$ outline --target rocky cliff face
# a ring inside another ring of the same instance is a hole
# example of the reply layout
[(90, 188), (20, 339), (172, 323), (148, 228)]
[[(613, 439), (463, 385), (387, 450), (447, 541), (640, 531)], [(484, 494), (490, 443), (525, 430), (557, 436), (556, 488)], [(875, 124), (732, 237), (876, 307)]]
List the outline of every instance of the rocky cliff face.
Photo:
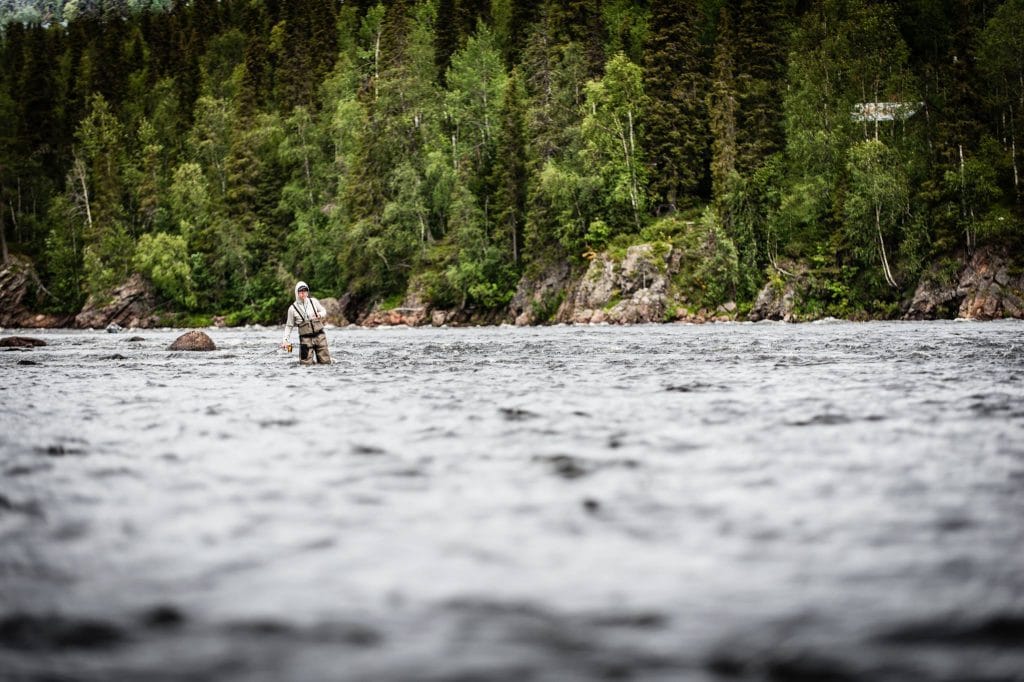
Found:
[(569, 264), (564, 262), (557, 262), (541, 269), (534, 275), (527, 275), (521, 278), (514, 296), (509, 306), (509, 313), (516, 326), (524, 326), (547, 322), (554, 319), (565, 299), (565, 291), (571, 287), (573, 274)]
[(68, 316), (52, 315), (33, 312), (26, 307), (25, 302), (32, 286), (41, 291), (41, 286), (31, 262), (24, 258), (13, 255), (0, 268), (0, 327), (19, 328), (50, 328), (67, 325)]
[(759, 293), (752, 308), (748, 314), (748, 320), (756, 322), (766, 320), (793, 322), (797, 321), (796, 309), (801, 297), (805, 294), (804, 290), (806, 285), (806, 268), (802, 267), (797, 264), (787, 264), (787, 276), (774, 277), (766, 284)]
[(678, 270), (679, 254), (668, 247), (659, 248), (652, 244), (642, 244), (629, 247), (621, 262), (606, 252), (593, 258), (585, 274), (570, 291), (557, 316), (558, 321), (572, 323), (632, 323), (664, 321), (672, 303), (670, 299), (671, 275)]
[(1024, 272), (1019, 270), (1012, 272), (1006, 254), (985, 250), (978, 250), (961, 275), (958, 291), (964, 294), (959, 310), (960, 318), (985, 320), (1011, 317), (1021, 319), (1024, 315)]
[(679, 321), (699, 322), (735, 319), (736, 305), (730, 301), (714, 310), (704, 309), (692, 304), (673, 281), (683, 263), (684, 254), (666, 243), (646, 243), (629, 247), (624, 254), (603, 253), (596, 255), (582, 275), (573, 274), (566, 264), (551, 266), (535, 278), (523, 278), (510, 309), (517, 325), (537, 324), (551, 321), (570, 324), (604, 323), (627, 324)]
[(936, 265), (925, 272), (903, 317), (916, 320), (952, 318), (987, 320), (1005, 318), (1024, 318), (1024, 272), (1011, 266), (1006, 253), (992, 249), (983, 248), (976, 251), (967, 263), (956, 271), (950, 272), (948, 266)]
[(140, 274), (134, 273), (128, 280), (101, 299), (90, 296), (82, 310), (74, 319), (74, 326), (80, 328), (105, 328), (114, 325), (124, 328), (142, 328), (155, 326), (157, 321), (156, 310), (156, 297), (152, 287)]

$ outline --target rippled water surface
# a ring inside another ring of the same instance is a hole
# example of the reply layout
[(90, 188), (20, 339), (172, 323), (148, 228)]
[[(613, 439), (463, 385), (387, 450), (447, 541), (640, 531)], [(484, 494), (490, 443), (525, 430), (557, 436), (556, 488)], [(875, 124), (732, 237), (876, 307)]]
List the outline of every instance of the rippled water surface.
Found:
[(211, 330), (218, 352), (176, 353), (165, 349), (180, 332), (41, 332), (47, 347), (0, 353), (0, 678), (7, 680), (1023, 680), (1024, 672), (1024, 323), (1005, 322), (434, 329), (329, 330), (334, 366), (298, 367), (294, 355), (274, 351), (279, 329)]

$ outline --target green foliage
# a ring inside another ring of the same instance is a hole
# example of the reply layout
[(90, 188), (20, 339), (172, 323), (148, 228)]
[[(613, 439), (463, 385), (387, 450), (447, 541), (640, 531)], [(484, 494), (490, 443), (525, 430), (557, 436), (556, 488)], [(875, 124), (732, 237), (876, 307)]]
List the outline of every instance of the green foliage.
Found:
[(701, 3), (696, 0), (652, 0), (651, 5), (649, 41), (643, 59), (644, 90), (650, 95), (649, 114), (641, 146), (647, 151), (653, 206), (658, 214), (690, 206), (700, 196), (705, 182), (705, 165), (710, 141), (707, 131), (706, 93), (708, 88), (707, 77), (701, 58)]
[[(592, 249), (586, 242), (601, 187), (601, 178), (560, 164), (550, 159), (545, 165), (538, 179), (539, 188), (553, 210), (556, 222), (552, 226), (558, 242), (568, 253), (579, 255)], [(601, 229), (597, 234), (608, 232)]]
[[(678, 286), (704, 308), (734, 299), (742, 312), (771, 273), (797, 267), (807, 291), (804, 315), (891, 316), (930, 262), (993, 245), (1016, 255), (1024, 246), (1021, 155), (1024, 0), (985, 4), (827, 0), (795, 6), (790, 0), (651, 0), (639, 3), (622, 0), (404, 0), (397, 2), (65, 2), (47, 0), (50, 24), (31, 12), (0, 11), (0, 224), (7, 249), (36, 259), (53, 308), (73, 312), (87, 293), (103, 296), (137, 268), (151, 278), (170, 305), (198, 314), (228, 313), (230, 323), (279, 322), (297, 276), (315, 282), (318, 290), (369, 301), (419, 294), (436, 306), (499, 310), (507, 305), (524, 270), (561, 260), (579, 266), (597, 250), (622, 255), (635, 242), (671, 244), (685, 253)], [(855, 115), (859, 104), (896, 103), (917, 114), (882, 121)], [(560, 302), (553, 298), (538, 306), (539, 319), (550, 319)]]
[(535, 301), (531, 303), (531, 311), (537, 324), (543, 324), (551, 321), (555, 316), (559, 308), (565, 300), (565, 293), (560, 291), (558, 292), (548, 292), (542, 296), (541, 301)]
[(673, 216), (661, 220), (662, 225), (651, 229), (671, 237), (672, 243), (682, 251), (681, 268), (675, 279), (675, 283), (689, 300), (700, 306), (712, 309), (729, 301), (735, 300), (739, 273), (738, 255), (735, 246), (726, 234), (714, 209), (706, 208), (697, 222), (683, 221)]
[[(580, 153), (581, 166), (596, 171), (601, 183), (599, 194), (602, 209), (600, 219), (611, 232), (636, 232), (641, 228), (643, 216), (646, 212), (646, 170), (641, 149), (638, 144), (642, 131), (640, 124), (644, 114), (645, 98), (642, 79), (642, 70), (620, 52), (612, 57), (606, 65), (604, 77), (599, 81), (588, 81), (586, 88), (586, 111), (581, 126), (583, 147)], [(588, 227), (588, 233), (594, 229), (592, 225)]]
[(51, 229), (46, 241), (44, 273), (49, 283), (49, 289), (53, 295), (55, 308), (62, 312), (76, 312), (84, 302), (83, 285), (83, 248), (82, 221), (72, 203), (63, 195), (56, 195), (51, 199), (47, 214), (47, 221)]
[(996, 174), (992, 164), (977, 158), (964, 159), (958, 169), (946, 171), (944, 178), (946, 191), (951, 200), (950, 212), (954, 212), (958, 215), (957, 223), (965, 238), (967, 251), (974, 251), (980, 235), (991, 232), (998, 223), (998, 217), (1002, 214), (1004, 223), (1006, 214), (993, 206), (1001, 195), (1001, 191), (996, 181)]
[(622, 51), (633, 63), (639, 63), (642, 58), (649, 33), (650, 10), (642, 4), (626, 0), (607, 0), (601, 3), (601, 11), (603, 22), (607, 28), (608, 38), (606, 45), (606, 55), (610, 57)]
[(849, 175), (849, 185), (844, 204), (844, 235), (858, 257), (866, 261), (868, 254), (878, 257), (886, 280), (892, 287), (897, 284), (889, 262), (886, 245), (899, 237), (904, 217), (909, 214), (909, 188), (901, 160), (882, 142), (876, 139), (868, 139), (849, 148), (847, 168)]
[(191, 280), (191, 268), (188, 255), (186, 241), (181, 235), (173, 235), (162, 233), (146, 234), (141, 237), (136, 248), (133, 264), (135, 268), (148, 277), (156, 287), (159, 292), (170, 300), (188, 309), (193, 308), (197, 302)]

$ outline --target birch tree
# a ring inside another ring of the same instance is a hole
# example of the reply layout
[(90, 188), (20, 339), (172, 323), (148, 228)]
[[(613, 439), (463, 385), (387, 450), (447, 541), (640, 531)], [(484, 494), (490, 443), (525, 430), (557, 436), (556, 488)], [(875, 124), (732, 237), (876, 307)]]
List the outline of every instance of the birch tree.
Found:
[(580, 157), (584, 167), (594, 169), (603, 183), (604, 220), (614, 232), (639, 231), (646, 208), (646, 171), (639, 146), (640, 128), (645, 100), (643, 85), (642, 70), (621, 53), (609, 59), (603, 79), (589, 82), (586, 87), (586, 111), (581, 130), (585, 145)]
[(902, 226), (909, 215), (909, 188), (900, 158), (878, 139), (868, 139), (853, 146), (849, 151), (847, 166), (850, 176), (850, 187), (845, 203), (845, 227), (850, 242), (862, 252), (873, 252), (877, 255), (885, 281), (890, 287), (899, 288), (890, 259), (891, 245), (898, 237)]

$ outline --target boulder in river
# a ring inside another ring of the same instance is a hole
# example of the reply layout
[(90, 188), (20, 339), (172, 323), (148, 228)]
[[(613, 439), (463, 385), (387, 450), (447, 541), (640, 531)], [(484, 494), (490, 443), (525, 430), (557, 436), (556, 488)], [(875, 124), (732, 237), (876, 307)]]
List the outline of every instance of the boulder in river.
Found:
[(44, 340), (31, 337), (16, 336), (0, 337), (0, 347), (11, 348), (30, 348), (40, 346), (46, 346), (47, 344)]
[(204, 332), (196, 330), (192, 330), (180, 336), (170, 345), (169, 350), (182, 351), (211, 351), (216, 350), (216, 346), (212, 339)]

